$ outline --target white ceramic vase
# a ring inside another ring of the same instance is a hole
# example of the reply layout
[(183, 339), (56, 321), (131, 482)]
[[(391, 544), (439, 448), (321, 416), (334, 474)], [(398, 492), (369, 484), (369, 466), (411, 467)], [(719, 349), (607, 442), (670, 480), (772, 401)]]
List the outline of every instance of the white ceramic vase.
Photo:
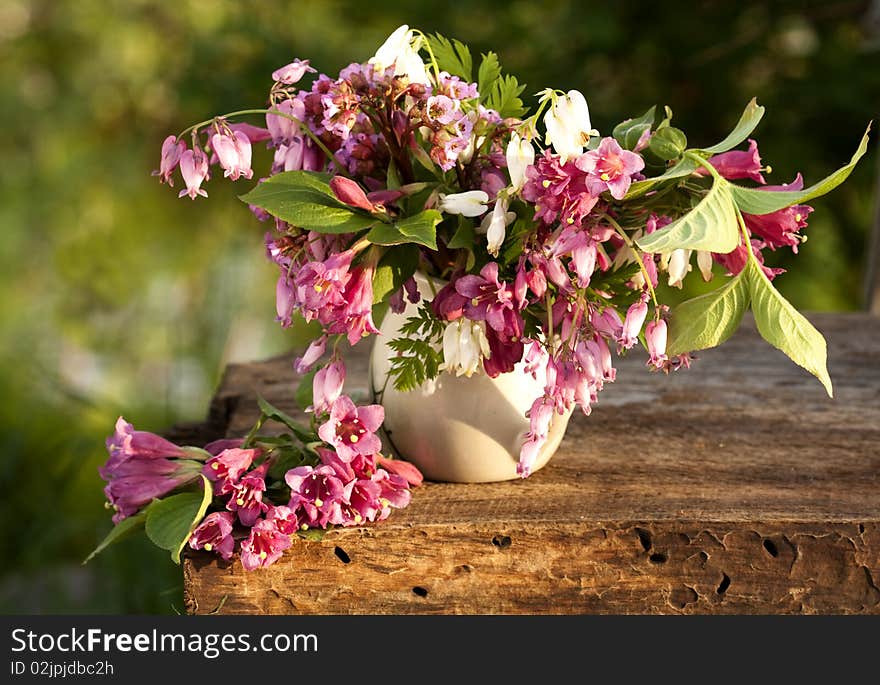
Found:
[[(518, 364), (515, 370), (492, 379), (483, 373), (460, 377), (444, 372), (436, 379), (411, 392), (401, 392), (394, 389), (392, 382), (385, 383), (393, 354), (386, 342), (399, 336), (400, 326), (416, 312), (418, 305), (409, 304), (402, 314), (387, 313), (373, 347), (370, 365), (371, 389), (375, 400), (385, 407), (384, 441), (398, 456), (415, 464), (429, 480), (456, 482), (492, 482), (518, 478), (516, 468), (523, 439), (530, 426), (525, 414), (534, 400), (544, 392), (544, 377), (533, 378)], [(554, 415), (548, 438), (532, 468), (533, 472), (543, 467), (559, 447), (571, 413), (564, 416)], [(417, 275), (416, 280), (423, 297), (432, 300), (433, 292), (424, 276)]]

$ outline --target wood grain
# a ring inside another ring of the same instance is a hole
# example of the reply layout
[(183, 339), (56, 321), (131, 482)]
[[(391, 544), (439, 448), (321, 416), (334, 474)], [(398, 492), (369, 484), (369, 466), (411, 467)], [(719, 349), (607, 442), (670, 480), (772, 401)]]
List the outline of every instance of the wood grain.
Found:
[[(667, 377), (649, 373), (638, 353), (619, 361), (618, 381), (604, 390), (590, 417), (574, 416), (560, 450), (547, 467), (525, 481), (472, 485), (430, 483), (415, 491), (411, 506), (376, 526), (332, 531), (320, 542), (298, 540), (282, 561), (261, 572), (246, 574), (237, 561), (228, 565), (208, 555), (192, 554), (184, 564), (186, 605), (195, 613), (348, 613), (880, 613), (880, 320), (859, 313), (811, 316), (828, 339), (835, 400), (828, 399), (819, 383), (757, 337), (751, 318), (722, 348), (705, 352), (693, 368)], [(256, 418), (256, 393), (285, 410), (294, 411), (292, 359), (286, 357), (228, 368), (205, 424), (179, 429), (177, 437), (209, 438), (246, 433)], [(349, 362), (349, 383), (366, 383), (366, 360), (362, 353)]]

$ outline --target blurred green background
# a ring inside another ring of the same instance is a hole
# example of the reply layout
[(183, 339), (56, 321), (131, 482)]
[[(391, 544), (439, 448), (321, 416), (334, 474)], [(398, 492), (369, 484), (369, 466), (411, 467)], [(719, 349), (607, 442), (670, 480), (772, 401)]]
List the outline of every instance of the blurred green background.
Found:
[[(787, 182), (800, 169), (809, 183), (849, 160), (868, 120), (880, 115), (880, 6), (866, 1), (778, 2), (477, 2), (395, 2), (188, 0), (0, 0), (0, 226), (0, 346), (2, 357), (0, 420), (1, 612), (169, 612), (182, 609), (180, 572), (163, 553), (134, 538), (82, 568), (80, 561), (110, 528), (96, 469), (104, 460), (103, 441), (120, 413), (143, 429), (161, 430), (175, 422), (202, 418), (225, 362), (268, 356), (289, 349), (295, 340), (274, 323), (274, 269), (263, 259), (262, 227), (235, 198), (249, 183), (208, 183), (209, 199), (189, 202), (151, 178), (163, 137), (214, 114), (263, 104), (273, 69), (301, 56), (331, 75), (350, 61), (363, 61), (401, 22), (460, 38), (477, 51), (495, 50), (532, 93), (548, 85), (585, 92), (596, 126), (605, 133), (620, 119), (641, 113), (652, 104), (669, 104), (693, 144), (713, 144), (727, 133), (752, 95), (769, 110), (757, 133), (765, 162), (774, 166), (771, 182)], [(776, 282), (797, 307), (815, 310), (860, 309), (864, 259), (873, 208), (877, 150), (874, 142), (848, 184), (817, 203), (797, 265), (774, 254), (773, 263), (795, 267)]]

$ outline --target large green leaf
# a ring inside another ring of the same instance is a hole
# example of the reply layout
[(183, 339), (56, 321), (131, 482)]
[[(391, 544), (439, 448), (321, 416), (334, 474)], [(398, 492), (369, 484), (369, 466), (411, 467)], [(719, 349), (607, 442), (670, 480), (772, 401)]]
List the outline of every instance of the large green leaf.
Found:
[(714, 347), (726, 341), (737, 329), (748, 306), (750, 297), (747, 277), (741, 273), (722, 286), (713, 291), (686, 301), (675, 307), (670, 313), (669, 336), (667, 351), (670, 356)]
[(95, 556), (111, 545), (129, 537), (143, 528), (146, 519), (147, 510), (142, 510), (135, 515), (127, 517), (114, 526), (101, 542), (88, 556), (82, 563), (85, 564), (92, 560)]
[(641, 249), (649, 253), (668, 253), (680, 248), (710, 251), (720, 253), (729, 253), (739, 245), (739, 228), (729, 183), (713, 172), (713, 186), (704, 198), (691, 211), (667, 226), (653, 233), (643, 236), (636, 241)]
[(866, 152), (868, 143), (871, 125), (869, 124), (856, 151), (848, 164), (842, 167), (817, 183), (801, 191), (774, 191), (746, 188), (735, 185), (731, 186), (734, 200), (741, 211), (752, 214), (767, 214), (796, 204), (800, 204), (825, 194), (829, 192), (844, 182), (849, 176), (857, 163)]
[(701, 165), (692, 157), (686, 155), (677, 163), (659, 176), (632, 183), (627, 193), (624, 198), (624, 201), (632, 200), (642, 196), (653, 190), (658, 186), (666, 182), (689, 176)]
[(366, 239), (375, 244), (388, 246), (413, 243), (425, 246), (433, 250), (437, 250), (436, 235), (436, 226), (443, 218), (439, 211), (431, 209), (398, 221), (393, 224), (378, 224), (366, 235)]
[(753, 98), (747, 105), (736, 126), (726, 138), (716, 145), (702, 149), (703, 152), (711, 154), (718, 154), (732, 149), (744, 141), (754, 130), (760, 121), (764, 114), (765, 108), (757, 104), (756, 98)]
[(154, 502), (148, 507), (145, 526), (147, 535), (151, 541), (159, 547), (170, 551), (172, 560), (176, 563), (180, 564), (180, 553), (193, 531), (203, 518), (212, 499), (213, 492), (211, 482), (201, 475), (202, 492), (184, 492)]
[(337, 201), (330, 191), (325, 176), (304, 172), (286, 172), (272, 177), (260, 183), (252, 190), (239, 198), (244, 202), (260, 207), (274, 216), (302, 229), (325, 233), (350, 233), (360, 231), (374, 224), (377, 220), (369, 215), (355, 210)]
[(379, 262), (376, 268), (372, 282), (373, 292), (373, 302), (377, 303), (382, 301), (402, 287), (404, 282), (414, 274), (418, 267), (420, 251), (415, 245), (406, 245), (388, 251)]
[(817, 377), (827, 391), (829, 398), (833, 396), (832, 384), (827, 369), (827, 352), (825, 339), (804, 316), (799, 313), (774, 287), (752, 257), (747, 264), (746, 269), (755, 321), (759, 332), (766, 341), (783, 352), (796, 363)]

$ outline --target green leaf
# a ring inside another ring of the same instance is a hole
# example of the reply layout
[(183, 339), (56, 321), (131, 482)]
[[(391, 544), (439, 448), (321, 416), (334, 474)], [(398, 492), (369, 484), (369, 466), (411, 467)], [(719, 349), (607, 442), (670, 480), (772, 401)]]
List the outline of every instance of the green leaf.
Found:
[(829, 192), (844, 182), (849, 176), (857, 163), (866, 152), (868, 143), (871, 125), (869, 124), (856, 151), (848, 164), (834, 172), (819, 182), (801, 191), (773, 191), (752, 189), (735, 185), (731, 186), (734, 200), (741, 211), (752, 214), (767, 214), (797, 204), (801, 204)]
[(271, 404), (261, 396), (257, 396), (258, 406), (265, 417), (275, 421), (281, 423), (291, 430), (298, 439), (305, 441), (312, 439), (313, 435), (306, 430), (292, 417)]
[(631, 150), (635, 147), (642, 134), (651, 128), (655, 118), (656, 106), (653, 106), (641, 116), (618, 123), (612, 131), (612, 135), (623, 148)]
[(670, 312), (669, 337), (667, 352), (670, 356), (714, 347), (726, 341), (737, 329), (749, 304), (749, 289), (748, 278), (742, 272), (722, 286), (713, 291), (681, 303)]
[(325, 233), (353, 233), (373, 225), (377, 221), (374, 217), (354, 210), (335, 199), (325, 182), (325, 176), (304, 172), (286, 172), (272, 177), (260, 183), (248, 193), (239, 197), (242, 201), (262, 208), (274, 216), (302, 229)]
[(629, 190), (624, 198), (625, 201), (638, 198), (653, 190), (658, 186), (666, 182), (689, 176), (701, 165), (693, 158), (689, 156), (685, 156), (677, 163), (659, 176), (632, 183)]
[(295, 392), (295, 400), (300, 409), (304, 411), (314, 403), (313, 396), (313, 381), (318, 369), (316, 368), (302, 376)]
[(490, 51), (482, 56), (482, 60), (478, 72), (478, 90), (481, 95), (481, 99), (485, 101), (497, 81), (501, 75), (501, 67), (496, 53)]
[(687, 146), (687, 139), (684, 133), (678, 128), (667, 126), (655, 132), (651, 138), (648, 146), (651, 152), (659, 158), (665, 161), (675, 159), (681, 156)]
[(465, 249), (473, 251), (476, 241), (476, 235), (473, 221), (467, 217), (460, 215), (458, 219), (458, 225), (455, 233), (450, 240), (447, 246), (451, 249)]
[(732, 197), (729, 183), (718, 175), (713, 174), (714, 184), (708, 193), (691, 211), (667, 226), (653, 233), (643, 236), (636, 241), (641, 249), (649, 253), (666, 253), (682, 248), (723, 253), (729, 253), (738, 246), (740, 237), (735, 206)]
[(747, 105), (736, 126), (726, 138), (716, 145), (706, 148), (702, 148), (702, 151), (712, 155), (721, 153), (732, 149), (744, 141), (754, 130), (762, 118), (765, 111), (764, 107), (757, 104), (756, 98), (753, 98)]
[(202, 475), (202, 492), (184, 492), (154, 502), (148, 509), (145, 526), (147, 535), (152, 542), (163, 549), (169, 550), (173, 561), (179, 565), (181, 551), (189, 539), (192, 532), (201, 521), (213, 497), (212, 483)]
[(758, 331), (767, 342), (784, 352), (790, 359), (817, 377), (828, 393), (829, 397), (833, 397), (832, 383), (827, 370), (827, 349), (825, 340), (821, 333), (778, 292), (752, 257), (746, 266), (753, 310)]
[(499, 78), (486, 101), (486, 106), (497, 111), (502, 118), (518, 118), (525, 114), (526, 110), (520, 97), (525, 88), (524, 84), (520, 85), (515, 77), (511, 75), (504, 75)]
[(437, 250), (436, 235), (436, 226), (442, 219), (441, 212), (431, 209), (398, 221), (393, 224), (377, 224), (366, 236), (367, 240), (375, 244), (384, 245), (395, 245), (407, 243), (415, 243), (429, 248), (433, 250)]
[(112, 528), (100, 543), (88, 556), (82, 563), (85, 565), (110, 545), (125, 539), (137, 532), (144, 526), (147, 514), (147, 510), (142, 510), (136, 514), (128, 517), (122, 520)]
[(413, 245), (408, 245), (387, 251), (377, 265), (372, 282), (373, 292), (373, 304), (381, 302), (401, 288), (406, 280), (410, 278), (418, 268), (420, 252), (418, 248)]
[(472, 82), (472, 57), (468, 47), (457, 39), (450, 40), (439, 34), (428, 36), (429, 45), (436, 59), (441, 71), (445, 71), (454, 76), (458, 76), (468, 82)]

